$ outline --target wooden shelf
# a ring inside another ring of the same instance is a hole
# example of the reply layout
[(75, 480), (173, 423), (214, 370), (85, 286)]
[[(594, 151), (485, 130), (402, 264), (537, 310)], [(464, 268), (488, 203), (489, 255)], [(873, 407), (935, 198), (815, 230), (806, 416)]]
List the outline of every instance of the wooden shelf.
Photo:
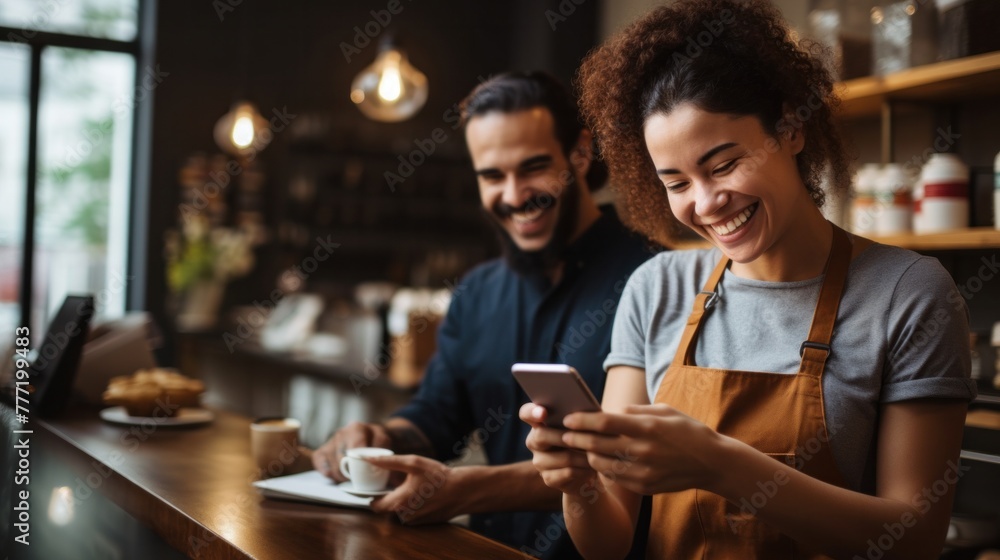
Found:
[[(918, 251), (955, 250), (974, 250), (1000, 248), (1000, 231), (990, 228), (972, 228), (942, 233), (917, 235), (913, 234), (907, 234), (881, 237), (867, 236), (880, 243)], [(701, 249), (713, 247), (707, 241), (696, 239), (679, 241), (672, 246), (676, 250)]]
[(880, 237), (871, 237), (881, 243), (913, 250), (931, 251), (936, 250), (968, 250), (1000, 248), (1000, 231), (990, 228), (974, 228), (941, 233), (917, 235), (910, 234)]
[(875, 76), (860, 78), (839, 83), (838, 88), (842, 101), (840, 116), (849, 119), (876, 116), (880, 113), (882, 102), (886, 100), (927, 101), (949, 101), (1000, 94), (1000, 51), (922, 66), (879, 77)]

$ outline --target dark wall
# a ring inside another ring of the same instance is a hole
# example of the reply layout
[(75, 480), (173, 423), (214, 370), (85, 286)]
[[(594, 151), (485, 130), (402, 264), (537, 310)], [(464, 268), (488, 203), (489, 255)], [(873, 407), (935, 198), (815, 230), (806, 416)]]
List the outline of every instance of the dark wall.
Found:
[[(415, 66), (426, 74), (431, 90), (426, 106), (412, 120), (388, 125), (365, 119), (349, 99), (350, 83), (358, 72), (373, 61), (381, 33), (365, 46), (354, 27), (375, 29), (373, 13), (387, 10), (389, 0), (339, 1), (253, 1), (221, 0), (173, 0), (158, 2), (156, 62), (169, 74), (155, 92), (148, 248), (148, 287), (144, 304), (168, 330), (172, 322), (165, 308), (166, 293), (162, 233), (178, 224), (178, 168), (194, 152), (219, 153), (211, 135), (215, 122), (238, 96), (246, 95), (267, 118), (275, 108), (296, 115), (295, 120), (323, 123), (322, 133), (305, 148), (294, 121), (256, 158), (267, 179), (262, 205), (273, 240), (259, 250), (257, 266), (251, 276), (231, 286), (230, 303), (248, 303), (274, 289), (274, 271), (301, 257), (294, 247), (282, 243), (276, 234), (289, 209), (287, 184), (299, 169), (341, 165), (344, 154), (361, 153), (366, 162), (390, 162), (413, 149), (415, 139), (425, 139), (438, 127), (447, 132), (447, 141), (439, 145), (429, 164), (417, 169), (408, 187), (422, 189), (439, 181), (467, 181), (467, 190), (450, 215), (474, 213), (475, 185), (468, 172), (461, 130), (452, 130), (453, 114), (447, 112), (482, 78), (510, 69), (546, 69), (568, 82), (585, 54), (596, 42), (598, 4), (531, 0), (491, 2), (400, 0), (401, 10), (388, 25)], [(393, 257), (368, 245), (354, 254), (346, 254), (337, 268), (353, 281), (380, 274), (407, 279), (409, 261), (389, 262)], [(396, 195), (419, 197), (421, 193), (395, 193), (387, 188), (377, 165), (371, 164), (368, 207), (410, 203)], [(411, 236), (406, 252), (433, 249), (434, 240)], [(393, 213), (375, 213), (376, 227), (398, 225)], [(337, 190), (336, 178), (319, 182), (318, 189)], [(342, 42), (361, 49), (346, 61)], [(483, 227), (468, 225), (473, 240), (483, 237)], [(453, 227), (466, 228), (466, 221), (456, 220)], [(429, 220), (436, 228), (448, 219)], [(461, 237), (448, 230), (446, 238)]]

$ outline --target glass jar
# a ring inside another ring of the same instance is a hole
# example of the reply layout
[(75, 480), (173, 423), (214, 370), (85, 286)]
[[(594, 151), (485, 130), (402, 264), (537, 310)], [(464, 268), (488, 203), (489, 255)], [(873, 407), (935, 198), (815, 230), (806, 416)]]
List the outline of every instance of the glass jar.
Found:
[(830, 69), (834, 75), (843, 80), (871, 75), (872, 69), (872, 30), (870, 20), (870, 14), (877, 2), (873, 0), (811, 0), (808, 13), (809, 33), (813, 39), (831, 48), (835, 59), (830, 62)]

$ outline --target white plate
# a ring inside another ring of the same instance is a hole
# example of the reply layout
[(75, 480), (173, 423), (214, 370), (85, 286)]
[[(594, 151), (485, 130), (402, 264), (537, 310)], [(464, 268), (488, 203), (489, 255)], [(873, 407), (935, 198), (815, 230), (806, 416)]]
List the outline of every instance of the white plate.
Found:
[(367, 491), (355, 489), (350, 481), (346, 481), (337, 485), (338, 488), (350, 494), (358, 496), (369, 497), (381, 496), (390, 493), (393, 489), (388, 489), (377, 491)]
[(130, 416), (122, 405), (101, 410), (100, 417), (109, 422), (128, 425), (147, 425), (151, 423), (156, 426), (186, 426), (210, 423), (214, 418), (214, 413), (206, 409), (200, 408), (181, 408), (174, 417), (150, 417)]

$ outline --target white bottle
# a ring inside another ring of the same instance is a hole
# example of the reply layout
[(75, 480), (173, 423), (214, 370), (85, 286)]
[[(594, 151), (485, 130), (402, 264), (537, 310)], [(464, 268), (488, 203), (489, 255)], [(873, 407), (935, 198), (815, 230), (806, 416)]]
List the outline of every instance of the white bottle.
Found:
[(1000, 230), (1000, 153), (998, 153), (995, 160), (994, 177), (995, 181), (994, 196), (994, 227), (998, 230)]
[(920, 225), (924, 233), (940, 232), (966, 228), (969, 224), (969, 176), (968, 167), (954, 154), (938, 153), (932, 155), (924, 166), (920, 178), (923, 188), (923, 195), (920, 204)]
[(911, 232), (912, 202), (911, 188), (912, 182), (901, 164), (888, 164), (881, 170), (875, 183), (875, 203), (879, 210), (875, 220), (875, 232), (879, 235), (891, 235), (907, 233)]
[(918, 177), (913, 190), (913, 213), (912, 222), (913, 232), (916, 234), (920, 234), (925, 233), (925, 228), (923, 225), (922, 205), (924, 188), (922, 179)]
[(863, 164), (855, 174), (853, 189), (853, 197), (851, 205), (851, 231), (856, 234), (863, 235), (874, 234), (876, 230), (876, 223), (880, 208), (876, 205), (874, 196), (881, 168), (876, 164)]

